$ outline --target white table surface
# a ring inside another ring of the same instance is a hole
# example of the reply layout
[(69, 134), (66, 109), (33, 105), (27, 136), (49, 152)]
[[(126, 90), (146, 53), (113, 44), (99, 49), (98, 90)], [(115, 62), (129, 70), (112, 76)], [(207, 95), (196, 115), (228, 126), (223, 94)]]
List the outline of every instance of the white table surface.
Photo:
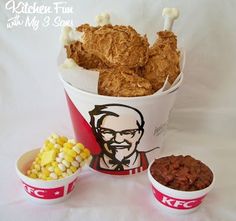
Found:
[[(200, 209), (190, 215), (176, 216), (165, 214), (156, 207), (145, 171), (139, 175), (124, 177), (116, 177), (94, 173), (87, 169), (81, 174), (79, 183), (70, 199), (63, 203), (49, 206), (42, 206), (36, 205), (25, 199), (22, 188), (15, 172), (15, 161), (19, 155), (26, 151), (40, 146), (48, 135), (54, 132), (68, 136), (73, 138), (73, 131), (62, 85), (57, 76), (56, 60), (60, 47), (59, 39), (60, 27), (40, 27), (35, 31), (28, 27), (20, 26), (7, 29), (6, 24), (8, 19), (13, 16), (11, 11), (5, 9), (6, 0), (0, 0), (0, 137), (1, 141), (0, 168), (0, 221), (41, 220), (103, 220), (161, 220), (165, 221), (186, 220), (204, 221), (213, 220), (231, 221), (236, 220), (236, 175), (235, 171), (236, 153), (236, 86), (236, 41), (236, 18), (235, 13), (236, 1), (205, 0), (191, 1), (130, 0), (124, 1), (71, 0), (68, 4), (73, 7), (73, 14), (60, 14), (64, 18), (72, 18), (75, 25), (86, 22), (94, 24), (94, 16), (102, 12), (110, 12), (113, 23), (122, 24), (132, 24), (140, 33), (147, 33), (149, 38), (153, 41), (155, 32), (161, 30), (163, 23), (161, 13), (162, 7), (178, 7), (181, 12), (181, 16), (175, 24), (174, 30), (178, 37), (180, 46), (185, 48), (187, 60), (184, 72), (185, 76), (184, 82), (175, 104), (175, 108), (171, 116), (165, 143), (163, 147), (162, 155), (177, 154), (189, 154), (205, 162), (214, 170), (216, 179), (215, 187), (212, 192), (208, 195)], [(37, 1), (38, 4), (51, 4), (57, 1)], [(35, 15), (41, 21), (45, 15)], [(24, 20), (27, 15), (20, 14)], [(51, 17), (56, 16), (52, 12)]]

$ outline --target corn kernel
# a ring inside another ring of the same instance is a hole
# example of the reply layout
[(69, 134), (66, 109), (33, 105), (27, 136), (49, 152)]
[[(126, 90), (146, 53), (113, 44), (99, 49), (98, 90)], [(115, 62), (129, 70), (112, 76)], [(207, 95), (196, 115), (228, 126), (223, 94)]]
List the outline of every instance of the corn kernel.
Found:
[(77, 170), (77, 168), (73, 166), (71, 166), (70, 169), (73, 173)]
[(58, 163), (54, 161), (53, 163), (52, 161), (52, 166), (55, 167), (59, 164)]
[(84, 150), (84, 154), (85, 152), (89, 157), (90, 153), (89, 149), (85, 148)]
[(72, 149), (77, 153), (79, 154), (80, 152), (80, 148), (78, 146), (74, 146)]
[(60, 149), (62, 146), (58, 144), (56, 144), (55, 143), (54, 148)]
[(37, 175), (39, 176), (37, 177), (41, 179), (43, 175), (40, 171)]
[(61, 139), (65, 142), (69, 141), (68, 140), (68, 138), (64, 136), (61, 136), (60, 139)]
[(36, 164), (34, 166), (35, 170), (40, 171), (41, 168), (40, 165)]
[(47, 139), (51, 142), (49, 143), (56, 144), (56, 139), (52, 138)]
[(75, 144), (76, 144), (76, 143), (75, 139), (68, 139), (68, 143)]
[(83, 158), (81, 159), (85, 159), (89, 156), (85, 153), (83, 152), (79, 155)]
[(53, 179), (57, 179), (57, 175), (54, 173), (50, 173), (50, 177)]
[(70, 167), (70, 163), (68, 161), (64, 160), (62, 162), (63, 166), (64, 164), (67, 168)]
[(68, 152), (68, 154), (72, 157), (76, 157), (77, 155), (77, 153), (72, 149), (71, 148)]
[(64, 142), (62, 139), (58, 138), (57, 140), (56, 138), (56, 143), (61, 146), (63, 146)]
[(83, 150), (85, 148), (83, 144), (79, 143), (77, 143), (76, 146), (81, 150)]
[(60, 152), (58, 156), (61, 158), (64, 158), (65, 155), (64, 152)]
[(43, 173), (41, 179), (46, 180), (47, 180), (48, 176), (44, 174)]
[(73, 161), (73, 157), (69, 156), (71, 155), (66, 155), (64, 158), (65, 160), (71, 163)]
[(64, 143), (63, 147), (66, 148), (67, 148), (71, 149), (74, 145), (71, 143)]
[(61, 163), (59, 164), (58, 165), (58, 166), (61, 171), (65, 171), (66, 169), (65, 165)]
[(37, 175), (33, 173), (30, 173), (29, 177), (34, 179), (37, 178)]
[(62, 175), (63, 178), (68, 176), (69, 175), (65, 172), (63, 172)]
[(62, 162), (63, 158), (57, 157), (56, 160), (58, 163)]
[(69, 153), (69, 151), (70, 149), (66, 147), (63, 147), (63, 151), (65, 154)]
[(53, 172), (54, 171), (54, 167), (52, 166), (51, 166), (47, 167), (47, 168), (49, 172)]
[(72, 175), (73, 174), (71, 170), (72, 169), (67, 169), (66, 172), (68, 175)]
[(81, 158), (81, 156), (76, 156), (75, 160), (76, 158), (76, 161), (80, 162), (84, 159)]
[(62, 172), (57, 166), (54, 171), (57, 176), (59, 176), (63, 173)]
[(75, 168), (79, 167), (79, 163), (76, 161), (74, 161), (70, 164), (72, 164), (72, 166), (77, 167)]

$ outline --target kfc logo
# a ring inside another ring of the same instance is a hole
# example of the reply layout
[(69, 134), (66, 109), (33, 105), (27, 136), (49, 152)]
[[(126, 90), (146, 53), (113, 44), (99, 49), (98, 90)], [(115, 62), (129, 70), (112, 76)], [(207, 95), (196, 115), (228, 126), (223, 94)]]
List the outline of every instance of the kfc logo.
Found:
[(189, 200), (185, 200), (174, 198), (168, 196), (163, 194), (157, 190), (153, 187), (153, 192), (157, 200), (163, 204), (163, 205), (176, 209), (192, 209), (198, 206), (202, 201), (202, 200), (205, 196), (198, 198)]
[(63, 197), (64, 193), (64, 187), (52, 188), (37, 188), (29, 185), (23, 182), (24, 187), (26, 192), (30, 195), (36, 198), (45, 199), (56, 199), (62, 197)]
[(103, 105), (95, 105), (94, 109), (89, 112), (90, 118), (91, 116), (90, 122), (93, 132), (101, 148), (101, 152), (98, 154), (93, 156), (90, 166), (95, 169), (102, 172), (107, 173), (120, 175), (131, 174), (147, 169), (148, 165), (148, 160), (145, 154), (154, 150), (160, 147), (151, 148), (146, 152), (138, 150), (138, 146), (142, 137), (144, 133), (144, 126), (145, 122), (142, 113), (137, 109), (133, 107), (121, 104), (105, 104)]

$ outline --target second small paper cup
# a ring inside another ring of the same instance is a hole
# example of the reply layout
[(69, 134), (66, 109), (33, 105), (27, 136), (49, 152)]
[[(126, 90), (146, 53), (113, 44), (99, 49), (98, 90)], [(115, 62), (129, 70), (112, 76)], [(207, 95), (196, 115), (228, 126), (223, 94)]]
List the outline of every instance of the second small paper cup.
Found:
[(154, 179), (152, 175), (151, 174), (150, 170), (152, 163), (149, 165), (148, 172), (148, 176), (157, 205), (163, 210), (169, 213), (176, 214), (178, 215), (191, 213), (198, 209), (206, 195), (211, 191), (214, 185), (214, 182), (215, 178), (213, 174), (213, 180), (211, 184), (207, 187), (203, 189), (194, 191), (183, 191), (170, 188), (163, 185)]

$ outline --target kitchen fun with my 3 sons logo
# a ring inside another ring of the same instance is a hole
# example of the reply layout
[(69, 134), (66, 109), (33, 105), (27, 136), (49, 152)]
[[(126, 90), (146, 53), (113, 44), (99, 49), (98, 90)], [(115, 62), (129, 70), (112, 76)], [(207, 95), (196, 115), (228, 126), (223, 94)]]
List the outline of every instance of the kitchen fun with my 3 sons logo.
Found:
[(73, 8), (68, 2), (64, 1), (54, 1), (46, 2), (48, 1), (39, 2), (10, 0), (5, 3), (5, 9), (7, 12), (7, 21), (6, 25), (7, 29), (12, 29), (17, 27), (21, 27), (30, 28), (36, 32), (39, 28), (46, 28), (50, 26), (55, 27), (69, 26), (73, 26), (73, 21), (65, 17), (70, 17), (74, 12)]

